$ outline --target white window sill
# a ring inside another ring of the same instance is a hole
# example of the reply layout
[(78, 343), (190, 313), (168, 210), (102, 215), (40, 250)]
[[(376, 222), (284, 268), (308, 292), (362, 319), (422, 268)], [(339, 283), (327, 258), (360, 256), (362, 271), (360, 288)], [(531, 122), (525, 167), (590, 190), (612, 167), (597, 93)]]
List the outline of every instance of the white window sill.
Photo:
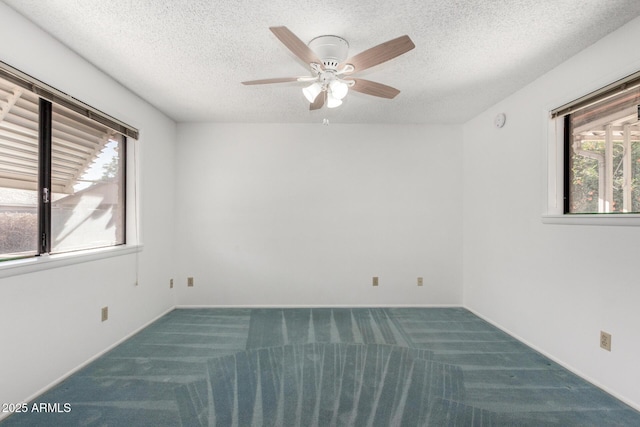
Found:
[(142, 251), (143, 245), (121, 245), (117, 246), (51, 255), (35, 256), (27, 258), (0, 262), (0, 278), (24, 274), (76, 264), (135, 253)]
[(576, 225), (616, 226), (640, 226), (640, 214), (575, 214), (571, 215), (553, 214), (542, 215), (542, 223), (547, 224)]

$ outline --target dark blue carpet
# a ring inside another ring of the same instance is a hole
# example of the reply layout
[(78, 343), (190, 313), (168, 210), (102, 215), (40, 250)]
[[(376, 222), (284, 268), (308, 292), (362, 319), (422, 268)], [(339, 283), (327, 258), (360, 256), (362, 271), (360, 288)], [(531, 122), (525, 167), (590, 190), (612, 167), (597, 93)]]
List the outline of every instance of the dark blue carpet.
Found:
[(0, 426), (426, 426), (640, 426), (640, 413), (576, 376), (462, 308), (325, 308), (321, 309), (190, 309), (173, 311), (30, 404), (59, 403), (60, 412), (31, 412), (12, 415)]

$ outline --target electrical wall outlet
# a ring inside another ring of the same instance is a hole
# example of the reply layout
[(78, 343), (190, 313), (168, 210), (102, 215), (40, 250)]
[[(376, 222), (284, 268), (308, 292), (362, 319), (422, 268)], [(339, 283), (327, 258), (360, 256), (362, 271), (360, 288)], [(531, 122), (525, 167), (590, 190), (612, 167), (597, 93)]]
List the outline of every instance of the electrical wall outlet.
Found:
[(374, 276), (372, 279), (372, 285), (374, 286), (378, 286), (379, 282), (379, 278)]
[(601, 331), (600, 336), (600, 347), (608, 351), (611, 351), (611, 341), (612, 339), (611, 334), (607, 333), (608, 332)]
[(187, 283), (188, 287), (193, 287), (194, 285), (194, 281), (193, 277), (188, 277), (187, 279)]
[(423, 279), (422, 277), (418, 277), (417, 280), (417, 286), (423, 286)]
[(172, 277), (169, 282), (170, 288), (172, 289), (174, 285), (174, 281)]
[(103, 307), (101, 310), (101, 318), (102, 322), (108, 320), (108, 307)]

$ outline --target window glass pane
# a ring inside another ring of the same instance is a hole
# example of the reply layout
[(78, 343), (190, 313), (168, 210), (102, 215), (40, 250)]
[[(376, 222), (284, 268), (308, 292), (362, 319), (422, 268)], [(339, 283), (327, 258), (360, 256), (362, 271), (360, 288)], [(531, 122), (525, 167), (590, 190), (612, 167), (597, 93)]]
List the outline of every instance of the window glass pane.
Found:
[(0, 260), (3, 260), (36, 254), (38, 241), (37, 202), (38, 169), (38, 99), (36, 95), (0, 78)]
[(571, 131), (569, 168), (569, 213), (640, 213), (640, 128), (638, 118), (638, 104), (640, 104), (640, 88), (635, 88), (621, 93), (570, 115)]
[(38, 231), (37, 212), (37, 196), (36, 191), (15, 189), (3, 187), (0, 187), (0, 261), (3, 260), (35, 255), (37, 251), (37, 235)]
[(52, 253), (110, 246), (124, 243), (124, 141), (122, 137), (100, 124), (54, 104), (52, 127), (52, 216), (51, 220), (52, 234)]

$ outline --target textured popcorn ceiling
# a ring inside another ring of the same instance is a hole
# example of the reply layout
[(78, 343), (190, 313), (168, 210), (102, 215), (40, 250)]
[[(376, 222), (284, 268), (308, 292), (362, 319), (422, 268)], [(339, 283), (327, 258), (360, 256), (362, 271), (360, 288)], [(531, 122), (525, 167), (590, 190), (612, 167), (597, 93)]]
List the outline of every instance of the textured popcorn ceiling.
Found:
[[(322, 1), (246, 0), (2, 0), (60, 41), (177, 121), (252, 122), (321, 122), (324, 117), (338, 123), (462, 123), (515, 91), (640, 14), (640, 0), (397, 0), (361, 1), (327, 0)], [(348, 39), (351, 55), (406, 33), (412, 38), (417, 48), (402, 56), (357, 75), (398, 88), (401, 92), (394, 100), (387, 100), (351, 92), (340, 109), (310, 112), (298, 84), (243, 86), (240, 81), (264, 78), (306, 75), (305, 69), (267, 28), (285, 25), (306, 43), (317, 35), (334, 34)]]

